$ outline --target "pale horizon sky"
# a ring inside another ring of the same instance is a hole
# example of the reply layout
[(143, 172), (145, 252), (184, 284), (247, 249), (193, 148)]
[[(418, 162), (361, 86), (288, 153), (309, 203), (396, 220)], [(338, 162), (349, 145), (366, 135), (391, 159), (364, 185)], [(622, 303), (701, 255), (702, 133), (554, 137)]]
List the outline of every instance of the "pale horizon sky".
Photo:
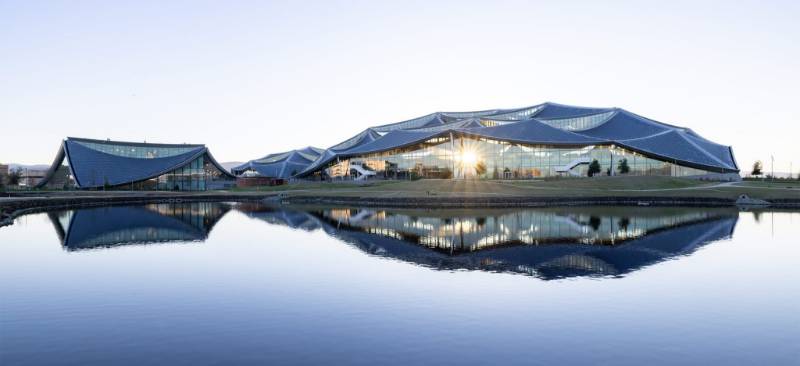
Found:
[(242, 1), (140, 1), (127, 3), (102, 1), (0, 1), (0, 163), (50, 164), (62, 139), (68, 136), (131, 141), (207, 144), (218, 161), (247, 161), (270, 153), (308, 146), (329, 147), (370, 126), (405, 120), (437, 111), (457, 111), (520, 107), (548, 101), (583, 106), (620, 107), (659, 121), (691, 128), (712, 141), (732, 146), (743, 174), (760, 158), (770, 170), (770, 154), (775, 156), (775, 172), (800, 171), (800, 113), (796, 107), (800, 80), (800, 1), (695, 2), (557, 1), (550, 2), (314, 1), (292, 2)]

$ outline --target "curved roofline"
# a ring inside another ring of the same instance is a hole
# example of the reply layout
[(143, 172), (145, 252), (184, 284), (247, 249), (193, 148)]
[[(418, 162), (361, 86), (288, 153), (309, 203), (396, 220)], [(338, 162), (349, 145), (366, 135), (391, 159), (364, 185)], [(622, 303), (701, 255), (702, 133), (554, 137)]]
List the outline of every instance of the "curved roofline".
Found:
[[(553, 120), (564, 119), (577, 118), (589, 116), (599, 114), (606, 113), (610, 111), (621, 110), (621, 108), (615, 107), (586, 107), (573, 105), (563, 104), (552, 102), (546, 102), (541, 104), (543, 107), (538, 112), (529, 118), (535, 118), (543, 120)], [(583, 113), (584, 114), (578, 114), (568, 117), (543, 117), (539, 118), (535, 116), (539, 114), (549, 105), (570, 108), (580, 109), (584, 109), (599, 110), (599, 111)]]
[[(64, 160), (67, 156), (66, 149), (67, 149), (65, 141), (62, 141), (58, 152), (53, 162), (46, 172), (45, 176), (34, 188), (41, 188), (45, 186), (53, 177), (62, 164)], [(69, 167), (70, 171), (75, 178), (75, 175), (70, 162)], [(77, 177), (76, 182), (77, 184)]]
[[(347, 158), (364, 154), (378, 153), (406, 147), (424, 140), (449, 133), (521, 144), (531, 144), (547, 146), (560, 146), (619, 145), (648, 157), (715, 172), (739, 172), (739, 167), (733, 155), (732, 147), (713, 142), (685, 127), (673, 125), (648, 118), (619, 107), (586, 107), (557, 103), (548, 101), (530, 106), (508, 109), (492, 109), (464, 112), (435, 112), (415, 118), (368, 128), (364, 131), (385, 129), (376, 141), (393, 132), (431, 132), (428, 136), (414, 139), (413, 135), (399, 136), (379, 143), (356, 141), (341, 149), (333, 149), (363, 134), (363, 132), (329, 148), (295, 177), (301, 177), (320, 169), (336, 158)], [(531, 130), (524, 136), (515, 136), (514, 129), (508, 130), (498, 136), (491, 136), (491, 129), (504, 125), (514, 125), (530, 120), (576, 136), (573, 140), (568, 137), (555, 138), (545, 133)], [(643, 146), (652, 151), (631, 147), (628, 143), (655, 137), (674, 131), (685, 144), (683, 152), (672, 145), (653, 140), (653, 146)], [(547, 122), (568, 119), (583, 118), (607, 114), (607, 118), (593, 122), (590, 128), (578, 130), (550, 126)], [(537, 108), (536, 113), (513, 119), (494, 117)], [(458, 127), (472, 118), (481, 124), (489, 120), (498, 126), (473, 126), (468, 128)], [(617, 120), (613, 127), (621, 130), (610, 129), (597, 137), (590, 131)], [(708, 161), (699, 163), (682, 160), (689, 158)]]
[[(66, 142), (70, 140), (78, 142), (87, 141), (95, 141), (90, 139), (68, 138), (62, 141), (61, 146), (53, 162), (44, 177), (34, 188), (42, 188), (50, 181), (62, 165), (64, 159), (67, 159), (70, 172), (76, 184), (80, 188), (96, 188), (104, 186), (102, 185), (85, 185), (81, 183), (79, 177), (74, 170), (74, 164), (69, 150), (69, 146)], [(233, 174), (219, 164), (205, 145), (174, 145), (182, 147), (194, 147), (199, 148), (195, 154), (189, 155), (187, 159), (166, 169), (140, 179), (133, 181), (111, 185), (111, 187), (118, 187), (151, 179), (167, 173), (173, 170), (181, 168), (187, 165), (200, 156), (205, 155), (211, 164), (221, 172), (226, 177), (232, 179), (237, 178)], [(94, 150), (99, 154), (112, 155), (107, 153)], [(158, 144), (148, 144), (145, 146), (155, 146)]]
[(79, 142), (86, 142), (103, 144), (110, 145), (121, 145), (143, 147), (205, 147), (205, 144), (176, 144), (156, 143), (138, 142), (134, 142), (111, 140), (103, 140), (83, 138), (67, 137), (66, 140), (74, 141)]
[[(207, 157), (208, 157), (210, 162), (219, 170), (225, 175), (229, 178), (236, 179), (236, 176), (226, 169), (220, 164), (219, 164), (210, 152), (209, 148), (205, 148), (205, 152)], [(180, 167), (187, 165), (185, 164)]]
[(612, 141), (611, 145), (619, 146), (624, 148), (627, 150), (638, 153), (649, 158), (654, 158), (666, 162), (698, 169), (719, 173), (739, 173), (738, 169), (734, 170), (722, 167), (717, 167), (674, 158), (633, 147), (624, 143), (624, 141)]

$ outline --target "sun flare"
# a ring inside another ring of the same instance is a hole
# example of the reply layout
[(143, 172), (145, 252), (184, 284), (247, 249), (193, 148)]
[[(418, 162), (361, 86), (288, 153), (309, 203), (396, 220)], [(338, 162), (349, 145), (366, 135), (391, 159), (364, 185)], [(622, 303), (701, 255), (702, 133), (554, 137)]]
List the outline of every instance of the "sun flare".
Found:
[(462, 154), (461, 160), (463, 165), (472, 167), (473, 166), (477, 163), (478, 159), (477, 153), (473, 151), (464, 151)]

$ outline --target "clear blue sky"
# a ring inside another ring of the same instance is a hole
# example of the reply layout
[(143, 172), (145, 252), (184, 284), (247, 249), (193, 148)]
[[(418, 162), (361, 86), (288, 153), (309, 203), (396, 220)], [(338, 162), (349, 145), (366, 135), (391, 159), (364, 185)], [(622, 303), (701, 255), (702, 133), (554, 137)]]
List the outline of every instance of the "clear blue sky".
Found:
[(269, 153), (309, 145), (328, 147), (371, 125), (393, 122), (434, 112), (525, 106), (547, 101), (590, 106), (617, 106), (665, 122), (686, 126), (717, 142), (732, 145), (744, 171), (758, 158), (767, 161), (774, 152), (777, 171), (787, 171), (793, 158), (795, 171), (800, 170), (800, 91), (800, 1), (639, 2), (571, 1), (383, 2), (135, 1), (0, 1), (0, 162), (50, 163), (62, 138), (70, 136), (137, 141), (207, 143), (219, 161), (248, 160)]

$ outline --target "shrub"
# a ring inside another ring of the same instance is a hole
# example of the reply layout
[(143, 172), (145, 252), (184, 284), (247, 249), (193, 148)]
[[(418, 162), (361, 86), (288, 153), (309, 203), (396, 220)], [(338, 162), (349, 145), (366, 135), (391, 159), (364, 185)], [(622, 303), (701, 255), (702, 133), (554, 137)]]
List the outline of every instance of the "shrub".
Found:
[(22, 175), (22, 168), (19, 168), (12, 170), (9, 172), (8, 179), (8, 183), (10, 186), (14, 186), (19, 185)]
[(589, 177), (591, 177), (601, 172), (602, 170), (598, 160), (594, 159), (590, 164), (589, 166), (588, 173), (587, 173)]
[(630, 168), (629, 166), (626, 158), (623, 158), (619, 163), (619, 164), (617, 169), (620, 174), (627, 174), (630, 172)]
[(478, 176), (482, 176), (487, 172), (487, 168), (485, 162), (481, 161), (480, 161), (476, 164), (475, 169), (476, 173)]

